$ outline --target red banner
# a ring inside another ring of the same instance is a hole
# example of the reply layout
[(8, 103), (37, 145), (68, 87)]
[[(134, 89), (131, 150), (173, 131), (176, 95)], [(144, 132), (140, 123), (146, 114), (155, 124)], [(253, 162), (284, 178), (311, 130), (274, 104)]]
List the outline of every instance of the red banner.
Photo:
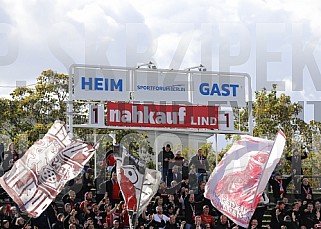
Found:
[(207, 106), (185, 105), (173, 105), (151, 104), (139, 104), (127, 103), (107, 102), (107, 117), (106, 121), (108, 126), (117, 126), (140, 127), (176, 128), (195, 128), (218, 129), (218, 106)]

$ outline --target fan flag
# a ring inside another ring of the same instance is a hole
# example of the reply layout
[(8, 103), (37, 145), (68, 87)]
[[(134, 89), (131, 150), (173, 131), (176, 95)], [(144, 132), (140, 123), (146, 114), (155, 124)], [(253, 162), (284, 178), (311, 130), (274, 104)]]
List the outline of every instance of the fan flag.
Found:
[(40, 216), (41, 214), (49, 205), (61, 191), (66, 183), (77, 176), (94, 153), (95, 149), (91, 146), (80, 141), (72, 139), (67, 133), (63, 122), (56, 121), (51, 127), (45, 136), (28, 149), (22, 158), (15, 162), (11, 170), (0, 178), (0, 183), (3, 188), (8, 194), (17, 204), (21, 210), (28, 213), (28, 215), (35, 218)]
[(115, 155), (117, 162), (117, 179), (128, 210), (132, 221), (134, 222), (133, 225), (135, 225), (135, 217), (139, 216), (144, 208), (148, 205), (152, 198), (158, 190), (161, 178), (161, 173), (158, 171), (146, 168), (145, 167), (145, 162), (137, 158), (130, 153), (123, 147), (121, 147), (121, 152)]
[(285, 143), (285, 135), (280, 130), (274, 142), (269, 140), (248, 136), (242, 136), (241, 140), (234, 143), (222, 159), (211, 175), (205, 187), (205, 197), (211, 200), (212, 205), (238, 225), (243, 227), (248, 228), (251, 219), (256, 207), (272, 173), (280, 159), (282, 155)]

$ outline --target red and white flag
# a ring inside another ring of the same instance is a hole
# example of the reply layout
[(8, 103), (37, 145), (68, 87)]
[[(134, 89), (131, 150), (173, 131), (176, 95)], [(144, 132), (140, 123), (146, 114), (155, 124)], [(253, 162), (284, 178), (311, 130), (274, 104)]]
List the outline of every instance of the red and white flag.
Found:
[(285, 143), (285, 135), (280, 130), (274, 142), (269, 140), (248, 136), (242, 136), (241, 140), (234, 143), (232, 147), (228, 151), (211, 175), (205, 187), (205, 197), (211, 200), (212, 205), (238, 225), (247, 228), (263, 192), (274, 169), (281, 158)]
[(161, 178), (161, 173), (158, 171), (146, 168), (145, 162), (139, 159), (134, 156), (123, 147), (121, 147), (119, 153), (114, 155), (117, 161), (117, 179), (120, 186), (121, 191), (125, 201), (126, 207), (129, 212), (129, 215), (131, 219), (130, 223), (134, 226), (138, 217), (147, 206), (150, 202), (152, 198), (158, 190)]
[(26, 212), (33, 217), (38, 217), (49, 205), (61, 191), (67, 182), (77, 176), (94, 153), (95, 149), (91, 146), (80, 141), (72, 139), (67, 133), (63, 122), (56, 121), (45, 136), (28, 149), (22, 158), (15, 162), (11, 170), (0, 178), (0, 183), (3, 188), (17, 204), (21, 210)]

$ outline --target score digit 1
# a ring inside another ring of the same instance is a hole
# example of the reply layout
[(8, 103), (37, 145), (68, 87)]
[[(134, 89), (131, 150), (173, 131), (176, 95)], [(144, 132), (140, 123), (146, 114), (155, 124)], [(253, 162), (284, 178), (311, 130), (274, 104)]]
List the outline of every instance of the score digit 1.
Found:
[(219, 109), (219, 130), (234, 130), (234, 122), (233, 117), (234, 119), (233, 111), (232, 107), (224, 107), (220, 106)]
[(103, 105), (89, 105), (89, 124), (94, 125), (104, 125), (104, 117), (103, 112), (104, 114), (104, 109)]

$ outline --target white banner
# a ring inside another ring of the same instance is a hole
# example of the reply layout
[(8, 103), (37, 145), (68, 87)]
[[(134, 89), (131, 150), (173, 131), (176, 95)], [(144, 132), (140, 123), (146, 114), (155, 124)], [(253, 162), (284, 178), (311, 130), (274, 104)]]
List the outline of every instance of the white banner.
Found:
[(63, 123), (56, 121), (45, 136), (28, 149), (22, 158), (15, 162), (11, 170), (0, 178), (0, 183), (3, 188), (17, 204), (21, 210), (27, 212), (29, 216), (38, 217), (49, 205), (61, 191), (67, 182), (78, 175), (94, 153), (95, 149), (91, 146), (77, 140), (74, 140), (68, 135)]
[(264, 189), (265, 188), (272, 173), (282, 154), (285, 143), (285, 135), (280, 131), (274, 143), (268, 140), (249, 136), (243, 136), (241, 140), (234, 143), (210, 176), (205, 188), (205, 197), (211, 200), (213, 206), (227, 216), (238, 225), (247, 228)]

